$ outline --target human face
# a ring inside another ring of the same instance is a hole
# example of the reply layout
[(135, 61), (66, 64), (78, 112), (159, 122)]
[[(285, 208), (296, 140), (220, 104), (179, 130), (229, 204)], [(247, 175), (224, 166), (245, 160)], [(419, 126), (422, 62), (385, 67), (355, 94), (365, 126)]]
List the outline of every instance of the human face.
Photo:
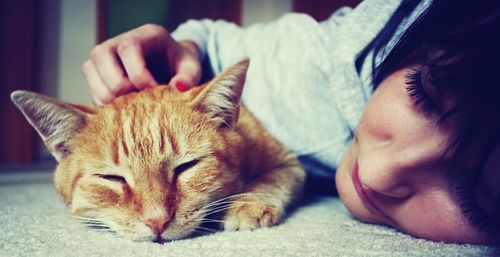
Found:
[[(340, 197), (351, 214), (362, 221), (387, 225), (417, 237), (440, 241), (462, 243), (500, 243), (499, 238), (493, 238), (480, 230), (470, 222), (461, 206), (461, 198), (456, 194), (461, 182), (460, 169), (464, 169), (468, 164), (458, 164), (449, 156), (445, 154), (449, 140), (447, 129), (437, 122), (437, 117), (424, 112), (415, 102), (408, 92), (406, 86), (407, 74), (420, 66), (410, 65), (393, 72), (381, 83), (367, 104), (355, 134), (355, 139), (342, 160), (337, 170), (336, 183)], [(493, 152), (484, 174), (489, 176), (496, 175), (495, 179), (499, 183), (497, 167), (499, 167), (500, 151), (498, 146)]]

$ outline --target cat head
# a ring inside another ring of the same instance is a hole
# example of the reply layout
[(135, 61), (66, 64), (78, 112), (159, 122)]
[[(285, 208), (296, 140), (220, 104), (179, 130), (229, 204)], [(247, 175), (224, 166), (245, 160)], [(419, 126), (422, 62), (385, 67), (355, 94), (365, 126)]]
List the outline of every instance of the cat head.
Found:
[(238, 132), (239, 99), (242, 91), (249, 62), (245, 60), (234, 65), (206, 84), (183, 93), (170, 86), (160, 86), (122, 96), (101, 107), (72, 105), (43, 95), (25, 91), (16, 91), (10, 97), (42, 138), (46, 146), (58, 162), (55, 174), (55, 185), (73, 215), (96, 227), (105, 227), (136, 240), (171, 240), (186, 237), (194, 232), (208, 212), (213, 212), (214, 202), (239, 190), (242, 185), (239, 168), (242, 139)]

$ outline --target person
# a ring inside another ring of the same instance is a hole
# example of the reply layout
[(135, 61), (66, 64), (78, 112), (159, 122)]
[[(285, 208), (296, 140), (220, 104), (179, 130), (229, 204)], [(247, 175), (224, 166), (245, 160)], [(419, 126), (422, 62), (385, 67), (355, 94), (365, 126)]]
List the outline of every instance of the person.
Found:
[(500, 244), (500, 148), (499, 142), (500, 120), (500, 86), (498, 78), (500, 54), (500, 43), (497, 35), (500, 30), (500, 2), (492, 0), (469, 1), (459, 0), (366, 0), (353, 9), (343, 7), (325, 21), (319, 23), (304, 14), (287, 14), (275, 22), (242, 28), (224, 21), (190, 20), (171, 33), (159, 26), (148, 24), (119, 35), (96, 46), (82, 69), (96, 104), (105, 104), (121, 94), (162, 84), (151, 67), (154, 63), (172, 76), (166, 82), (184, 91), (198, 84), (202, 76), (218, 73), (236, 61), (247, 57), (251, 60), (242, 100), (271, 133), (300, 157), (306, 167), (316, 163), (314, 171), (333, 174), (336, 168), (336, 185), (339, 195), (349, 212), (362, 221), (387, 225), (416, 237), (447, 242), (489, 244)]

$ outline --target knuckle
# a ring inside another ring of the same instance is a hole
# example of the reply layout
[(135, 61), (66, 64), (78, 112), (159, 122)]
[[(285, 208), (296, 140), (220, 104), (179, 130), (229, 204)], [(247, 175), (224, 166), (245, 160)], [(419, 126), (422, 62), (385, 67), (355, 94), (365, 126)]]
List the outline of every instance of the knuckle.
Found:
[(140, 47), (139, 43), (138, 42), (135, 38), (126, 38), (124, 39), (118, 43), (117, 50), (118, 54), (120, 54), (124, 52), (126, 50), (130, 48), (135, 48)]
[(91, 71), (92, 67), (92, 63), (91, 60), (86, 60), (81, 66), (81, 71), (84, 76), (88, 76), (88, 75)]
[(153, 31), (158, 30), (159, 25), (152, 23), (147, 23), (143, 25), (142, 28), (149, 31)]
[(141, 27), (141, 29), (149, 33), (154, 34), (161, 34), (166, 32), (166, 31), (162, 26), (152, 23), (147, 23)]
[(110, 93), (107, 93), (103, 94), (100, 98), (100, 99), (103, 103), (107, 103), (111, 102), (114, 98), (114, 97), (115, 96)]
[(130, 79), (134, 86), (138, 88), (141, 88), (145, 86), (150, 83), (149, 78), (150, 77), (146, 75), (147, 70), (145, 69), (144, 69), (141, 71), (131, 76)]
[(111, 93), (115, 94), (119, 94), (120, 93), (125, 89), (126, 89), (129, 83), (128, 83), (127, 79), (123, 76), (118, 79), (111, 85), (110, 86)]
[(101, 44), (96, 46), (91, 50), (90, 57), (93, 61), (99, 60), (109, 49), (108, 47), (103, 44)]

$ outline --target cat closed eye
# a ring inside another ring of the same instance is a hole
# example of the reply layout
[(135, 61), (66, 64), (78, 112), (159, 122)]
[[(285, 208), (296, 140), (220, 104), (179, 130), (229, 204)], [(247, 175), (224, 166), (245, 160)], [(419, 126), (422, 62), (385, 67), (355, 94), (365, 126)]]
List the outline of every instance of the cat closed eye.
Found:
[(187, 162), (180, 165), (175, 168), (174, 171), (177, 174), (179, 174), (191, 168), (196, 165), (199, 161), (200, 160), (193, 160), (188, 162)]
[(126, 183), (126, 181), (124, 177), (116, 175), (109, 175), (101, 174), (97, 174), (98, 177), (111, 181), (123, 183)]

